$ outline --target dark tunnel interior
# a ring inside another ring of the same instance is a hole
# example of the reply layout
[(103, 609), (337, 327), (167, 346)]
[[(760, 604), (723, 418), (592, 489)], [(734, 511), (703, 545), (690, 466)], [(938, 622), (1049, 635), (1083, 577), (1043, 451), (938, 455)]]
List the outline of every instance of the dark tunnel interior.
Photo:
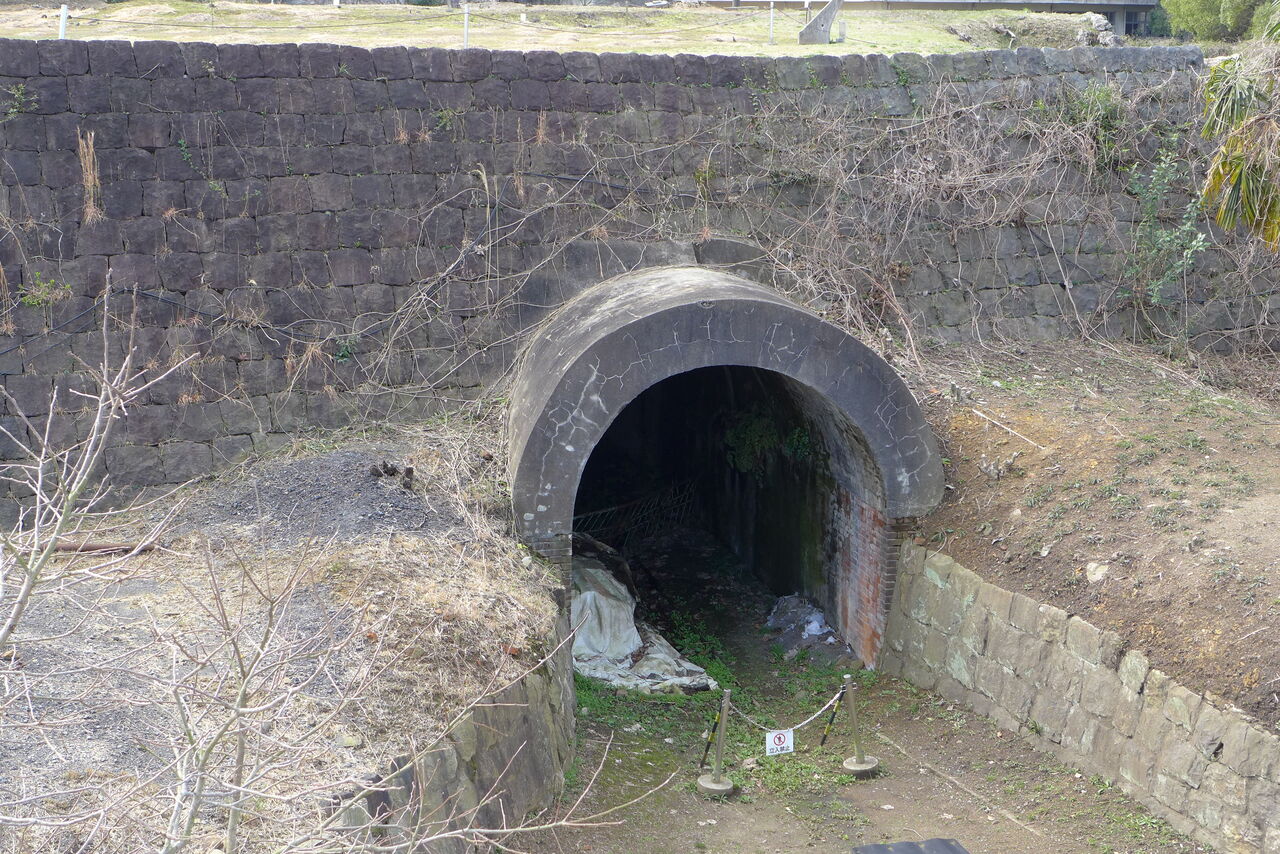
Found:
[(812, 416), (826, 405), (811, 392), (782, 374), (750, 367), (716, 366), (675, 375), (646, 390), (621, 411), (589, 457), (576, 495), (575, 518), (584, 525), (600, 525), (598, 538), (616, 546), (653, 519), (660, 528), (666, 515), (681, 506), (690, 508), (689, 524), (705, 528), (738, 556), (775, 596), (801, 592), (821, 602), (825, 597), (826, 530), (833, 484), (823, 426)]

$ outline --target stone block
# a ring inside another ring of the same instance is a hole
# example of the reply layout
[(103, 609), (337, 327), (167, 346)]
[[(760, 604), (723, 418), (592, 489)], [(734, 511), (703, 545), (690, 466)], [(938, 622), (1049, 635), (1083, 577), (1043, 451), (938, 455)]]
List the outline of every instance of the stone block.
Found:
[(279, 392), (267, 395), (270, 402), (273, 426), (276, 431), (286, 433), (302, 429), (307, 426), (306, 408), (306, 398), (301, 394), (290, 392)]
[(896, 82), (902, 84), (917, 84), (929, 82), (932, 78), (930, 66), (925, 57), (915, 53), (898, 53), (889, 58), (889, 63), (894, 74)]
[(952, 56), (955, 81), (970, 81), (986, 79), (991, 73), (991, 65), (990, 60), (986, 52), (966, 52)]
[(774, 74), (778, 88), (786, 90), (799, 90), (810, 86), (810, 74), (807, 62), (803, 58), (787, 57), (781, 57), (774, 60)]
[(317, 79), (335, 77), (339, 74), (340, 58), (340, 47), (336, 45), (304, 43), (299, 45), (299, 69), (302, 77)]
[(986, 654), (1002, 665), (1021, 676), (1038, 669), (1045, 646), (1032, 636), (1004, 624), (993, 622), (988, 625)]
[(973, 651), (964, 645), (953, 640), (949, 645), (946, 657), (946, 672), (949, 676), (966, 689), (972, 689), (974, 685), (974, 675), (977, 659)]
[[(973, 311), (969, 304), (969, 295), (958, 289), (949, 289), (935, 295), (931, 301), (932, 317), (930, 323), (943, 326), (957, 326), (968, 324), (973, 315)], [(943, 277), (943, 283), (946, 283), (946, 277)]]
[(316, 394), (308, 395), (307, 402), (308, 424), (326, 429), (335, 429), (351, 422), (353, 417), (352, 411), (338, 395), (321, 392)]
[(133, 77), (138, 73), (133, 46), (129, 41), (88, 41), (90, 72), (96, 77)]
[(1137, 790), (1145, 792), (1150, 789), (1154, 760), (1153, 754), (1132, 740), (1127, 740), (1123, 744), (1119, 758), (1118, 773), (1120, 778), (1127, 781)]
[(1015, 50), (1019, 76), (1035, 77), (1048, 73), (1049, 69), (1049, 61), (1046, 56), (1047, 50), (1042, 48), (1020, 47)]
[(1124, 640), (1116, 631), (1105, 630), (1100, 633), (1099, 646), (1099, 662), (1101, 666), (1113, 670), (1117, 669), (1124, 653), (1126, 645)]
[(952, 558), (940, 552), (928, 552), (924, 563), (923, 577), (940, 590), (947, 589), (952, 574), (959, 566)]
[(1140, 696), (1121, 684), (1115, 686), (1112, 696), (1110, 715), (1112, 725), (1118, 733), (1130, 737), (1134, 736), (1142, 704)]
[(864, 82), (862, 85), (878, 87), (899, 85), (898, 77), (888, 57), (878, 54), (869, 54), (862, 57)]
[(114, 484), (140, 486), (157, 485), (166, 482), (165, 472), (159, 448), (152, 446), (122, 446), (107, 449), (105, 454), (108, 472)]
[(1158, 750), (1164, 745), (1175, 727), (1163, 714), (1163, 700), (1153, 702), (1147, 697), (1147, 702), (1143, 703), (1135, 724), (1133, 736), (1137, 741), (1152, 750)]
[(1081, 705), (1089, 712), (1102, 718), (1109, 718), (1113, 710), (1116, 691), (1123, 687), (1114, 673), (1096, 666), (1082, 663)]
[(1185, 811), (1193, 821), (1197, 823), (1202, 830), (1215, 834), (1222, 825), (1223, 813), (1223, 808), (1221, 803), (1211, 795), (1195, 790), (1189, 790), (1187, 798)]
[(1080, 701), (1083, 684), (1083, 671), (1079, 659), (1061, 647), (1053, 647), (1048, 650), (1041, 668), (1038, 682), (1046, 692), (1063, 704), (1074, 704)]
[(490, 52), (483, 49), (466, 49), (454, 52), (452, 60), (452, 79), (456, 82), (473, 82), (486, 78), (490, 73)]
[(1259, 822), (1255, 822), (1248, 817), (1238, 814), (1228, 814), (1224, 816), (1221, 832), (1222, 840), (1222, 850), (1236, 854), (1253, 854), (1260, 851), (1264, 838), (1264, 829)]
[(162, 115), (134, 114), (129, 116), (128, 129), (130, 144), (138, 148), (155, 149), (170, 145), (170, 125), (168, 119)]
[(1007, 678), (1003, 681), (1001, 694), (998, 703), (1015, 721), (1024, 722), (1028, 719), (1033, 701), (1036, 693), (1033, 687), (1027, 680), (1016, 678)]
[(925, 636), (921, 657), (922, 661), (933, 670), (942, 671), (946, 665), (948, 638), (939, 631), (929, 630)]
[(1268, 777), (1280, 770), (1280, 739), (1236, 715), (1228, 713), (1228, 722), (1221, 741), (1222, 745), (1221, 762), (1238, 774), (1249, 777)]
[(1066, 641), (1066, 648), (1077, 657), (1092, 664), (1099, 664), (1100, 631), (1088, 622), (1076, 616), (1071, 616), (1067, 622)]
[(1041, 735), (1050, 741), (1056, 743), (1062, 743), (1063, 736), (1071, 706), (1060, 699), (1045, 692), (1041, 692), (1036, 695), (1031, 708), (1030, 718), (1038, 727)]
[(11, 77), (33, 77), (40, 74), (40, 63), (36, 42), (23, 39), (2, 39), (0, 43), (0, 76)]
[(165, 41), (138, 41), (133, 44), (136, 65), (139, 75), (148, 79), (164, 79), (181, 78), (186, 73), (186, 62), (180, 43)]
[(1174, 778), (1191, 788), (1198, 788), (1210, 760), (1186, 739), (1186, 734), (1179, 731), (1175, 731), (1169, 734), (1163, 747), (1158, 754), (1155, 765), (1157, 770)]
[(993, 660), (985, 657), (977, 660), (974, 681), (974, 689), (983, 695), (993, 700), (1000, 698), (1004, 679), (1013, 676), (1010, 671)]
[[(39, 74), (51, 76), (71, 76), (87, 74), (89, 70), (88, 49), (85, 42), (72, 39), (41, 41), (37, 43), (39, 58)], [(0, 75), (9, 76), (21, 76), (11, 75), (0, 66)]]
[(316, 212), (345, 210), (350, 207), (352, 199), (351, 180), (348, 176), (335, 174), (321, 174), (307, 179), (312, 208)]
[(26, 374), (11, 374), (3, 380), (8, 399), (4, 408), (13, 414), (23, 414), (30, 417), (49, 413), (53, 389), (51, 377)]
[[(584, 52), (568, 52), (561, 55), (565, 70), (565, 75), (567, 79), (583, 83), (603, 82), (600, 69), (599, 58), (597, 54)], [(689, 55), (681, 55), (691, 60), (696, 59), (701, 61), (702, 57), (689, 57)], [(706, 72), (704, 59), (702, 69), (704, 76)], [(677, 60), (682, 58), (677, 56)]]
[(988, 614), (984, 609), (971, 606), (965, 610), (956, 633), (956, 639), (970, 652), (976, 655), (983, 655), (986, 649), (988, 622)]
[(0, 153), (0, 181), (4, 184), (31, 187), (41, 183), (42, 178), (39, 154), (33, 151), (11, 151)]
[(1097, 718), (1089, 713), (1079, 706), (1073, 706), (1068, 711), (1062, 733), (1061, 744), (1065, 747), (1078, 751), (1086, 756), (1093, 755), (1095, 739), (1101, 725)]
[(947, 700), (956, 703), (968, 704), (970, 695), (965, 686), (947, 673), (941, 673), (938, 678), (933, 690)]
[(512, 109), (527, 111), (536, 111), (548, 109), (552, 107), (550, 92), (546, 83), (538, 80), (519, 80), (510, 82), (510, 97)]
[(1150, 779), (1150, 787), (1152, 796), (1161, 804), (1176, 812), (1181, 812), (1184, 807), (1189, 787), (1182, 781), (1157, 770), (1152, 775)]
[(1248, 800), (1248, 814), (1262, 818), (1264, 823), (1273, 824), (1280, 829), (1280, 782), (1255, 778), (1247, 780)]
[(1235, 812), (1243, 812), (1247, 805), (1247, 787), (1245, 778), (1220, 762), (1211, 762), (1205, 768), (1199, 787), (1201, 791), (1213, 797), (1229, 810)]
[(1185, 729), (1190, 731), (1196, 720), (1203, 700), (1200, 696), (1177, 684), (1169, 684), (1164, 706), (1165, 716), (1173, 723)]
[(1147, 657), (1141, 652), (1137, 650), (1129, 650), (1121, 659), (1117, 671), (1123, 685), (1134, 693), (1142, 693), (1150, 667)]
[(1047, 604), (1042, 604), (1038, 606), (1039, 622), (1037, 632), (1040, 638), (1048, 644), (1061, 644), (1065, 638), (1069, 615), (1063, 609)]

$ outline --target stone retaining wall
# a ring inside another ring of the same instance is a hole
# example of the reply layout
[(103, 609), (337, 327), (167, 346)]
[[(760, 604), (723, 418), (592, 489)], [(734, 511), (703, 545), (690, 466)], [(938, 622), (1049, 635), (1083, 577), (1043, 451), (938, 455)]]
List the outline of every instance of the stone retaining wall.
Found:
[[(342, 825), (354, 832), (367, 833), (371, 827), (379, 845), (409, 844), (434, 834), (469, 827), (500, 828), (519, 824), (528, 814), (550, 807), (563, 788), (564, 774), (574, 752), (575, 702), (572, 659), (567, 644), (538, 669), (506, 689), (483, 699), (456, 724), (439, 746), (413, 759), (399, 759), (382, 787), (343, 806)], [(459, 838), (438, 840), (430, 847), (431, 854), (463, 854), (476, 850)], [(557, 626), (559, 638), (568, 635), (568, 615), (562, 615)]]
[[(1095, 84), (1147, 93), (1144, 109), (1163, 122), (1194, 122), (1203, 61), (1198, 49), (1184, 47), (995, 51), (939, 56), (710, 57), (291, 45), (0, 40), (0, 373), (7, 393), (2, 426), (27, 436), (20, 412), (42, 431), (54, 387), (62, 389), (55, 409), (71, 410), (103, 348), (97, 328), (108, 281), (117, 312), (136, 317), (136, 363), (156, 369), (190, 355), (196, 359), (134, 403), (112, 440), (105, 467), (118, 484), (176, 484), (284, 443), (300, 429), (336, 427), (360, 418), (417, 418), (468, 396), (508, 371), (526, 331), (582, 288), (623, 271), (656, 264), (719, 262), (785, 287), (754, 246), (779, 243), (822, 191), (821, 183), (787, 173), (791, 134), (806, 135), (806, 115), (853, 115), (872, 132), (910, 126), (915, 109), (940, 93), (988, 118), (990, 133), (1020, 145), (1000, 99), (1033, 105)], [(1114, 186), (1073, 182), (1022, 226), (939, 227), (906, 239), (886, 222), (884, 235), (903, 246), (894, 287), (908, 318), (927, 336), (951, 341), (998, 331), (1015, 339), (1071, 335), (1077, 317), (1105, 306), (1127, 237), (1096, 234), (1080, 221), (1080, 200), (1118, 210), (1128, 230), (1135, 206), (1117, 177)], [(1253, 304), (1197, 313), (1195, 330), (1247, 328), (1270, 308)], [(90, 132), (99, 180), (99, 214), (87, 216), (80, 153)], [(55, 443), (81, 431), (75, 416), (55, 419)], [(1133, 325), (1132, 313), (1117, 316), (1106, 330), (1120, 335)], [(116, 332), (109, 348), (120, 353), (131, 343)], [(16, 449), (0, 441), (0, 459), (13, 459)]]
[(1056, 608), (987, 583), (945, 555), (908, 544), (904, 548), (882, 661), (883, 670), (969, 706), (1070, 764), (1111, 779), (1181, 831), (1230, 854), (1280, 853), (1280, 738), (1225, 701), (1188, 690), (1152, 666), (1140, 650), (1126, 649), (1120, 637)]

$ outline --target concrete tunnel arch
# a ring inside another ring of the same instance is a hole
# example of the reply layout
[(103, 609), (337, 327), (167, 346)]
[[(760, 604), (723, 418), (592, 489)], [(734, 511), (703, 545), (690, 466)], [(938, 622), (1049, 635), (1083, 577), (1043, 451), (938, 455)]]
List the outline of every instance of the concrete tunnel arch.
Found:
[(665, 267), (634, 271), (595, 285), (561, 306), (533, 335), (521, 357), (511, 391), (508, 428), (510, 484), (517, 534), (537, 552), (567, 569), (577, 493), (589, 457), (618, 415), (643, 392), (675, 376), (716, 366), (754, 368), (783, 377), (801, 404), (815, 413), (835, 472), (825, 559), (829, 566), (824, 604), (840, 632), (869, 667), (876, 663), (896, 574), (897, 544), (910, 519), (928, 513), (942, 497), (944, 478), (935, 439), (910, 390), (887, 362), (852, 336), (767, 287), (721, 271), (698, 267)]

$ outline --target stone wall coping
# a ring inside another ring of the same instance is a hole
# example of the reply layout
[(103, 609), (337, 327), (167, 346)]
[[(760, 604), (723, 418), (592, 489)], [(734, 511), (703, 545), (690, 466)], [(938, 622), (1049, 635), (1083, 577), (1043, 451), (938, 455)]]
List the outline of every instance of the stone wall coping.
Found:
[(505, 80), (575, 80), (582, 83), (703, 85), (720, 87), (793, 88), (903, 85), (945, 80), (966, 81), (1105, 71), (1171, 71), (1203, 68), (1204, 58), (1199, 46), (1035, 48), (1031, 47), (929, 55), (911, 53), (793, 57), (750, 57), (721, 55), (606, 53), (393, 47), (368, 48), (322, 43), (256, 45), (158, 41), (93, 41), (0, 39), (0, 77), (23, 78), (87, 74), (149, 79), (182, 77), (281, 78), (377, 80), (413, 79), (430, 82), (473, 82), (490, 78)]

